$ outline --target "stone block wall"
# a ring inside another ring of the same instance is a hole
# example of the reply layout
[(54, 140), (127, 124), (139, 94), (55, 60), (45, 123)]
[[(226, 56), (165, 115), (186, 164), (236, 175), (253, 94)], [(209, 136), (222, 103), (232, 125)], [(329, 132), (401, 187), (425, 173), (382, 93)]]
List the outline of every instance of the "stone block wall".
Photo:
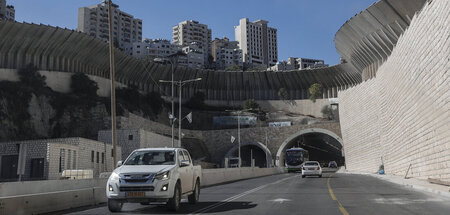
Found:
[[(386, 174), (405, 175), (411, 165), (408, 176), (424, 179), (429, 178), (434, 178), (450, 182), (450, 35), (450, 1), (444, 0), (435, 0), (426, 3), (422, 11), (415, 15), (410, 26), (399, 40), (391, 55), (384, 64), (379, 67), (376, 78), (339, 93), (341, 126), (347, 163), (350, 170), (369, 172), (376, 172), (383, 156)], [(381, 157), (377, 165), (377, 156)]]

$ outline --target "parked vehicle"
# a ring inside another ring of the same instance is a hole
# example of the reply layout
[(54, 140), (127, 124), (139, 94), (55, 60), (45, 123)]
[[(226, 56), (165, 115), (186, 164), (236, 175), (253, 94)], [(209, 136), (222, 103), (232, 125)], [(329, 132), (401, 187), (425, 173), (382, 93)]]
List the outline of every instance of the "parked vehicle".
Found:
[(317, 176), (322, 177), (322, 169), (320, 166), (319, 162), (315, 161), (308, 161), (302, 164), (302, 178), (303, 178), (307, 176)]
[(106, 186), (106, 193), (108, 200), (108, 207), (111, 212), (120, 212), (123, 205), (125, 202), (147, 204), (151, 202), (166, 202), (169, 209), (176, 211), (180, 208), (180, 201), (183, 196), (187, 196), (189, 203), (194, 204), (198, 202), (200, 192), (201, 170), (201, 166), (193, 166), (191, 157), (187, 150), (180, 148), (147, 148), (133, 151), (123, 163), (120, 160), (117, 167), (110, 176)]

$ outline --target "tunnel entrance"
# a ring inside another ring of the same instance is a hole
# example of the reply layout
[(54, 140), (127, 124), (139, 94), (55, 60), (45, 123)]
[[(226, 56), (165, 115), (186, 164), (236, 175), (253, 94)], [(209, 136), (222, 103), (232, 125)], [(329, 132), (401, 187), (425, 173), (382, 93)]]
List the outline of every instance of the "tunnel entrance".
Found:
[(330, 161), (336, 161), (339, 167), (340, 166), (344, 165), (345, 161), (343, 155), (342, 141), (341, 138), (332, 132), (324, 129), (307, 129), (296, 133), (283, 142), (279, 149), (277, 153), (277, 166), (285, 166), (285, 151), (290, 148), (297, 147), (302, 148), (309, 151), (309, 160), (317, 161), (323, 165), (327, 166)]
[[(241, 157), (242, 161), (241, 166), (244, 167), (250, 167), (251, 165), (251, 159), (252, 157), (255, 161), (255, 167), (265, 168), (268, 167), (272, 167), (272, 157), (270, 152), (265, 145), (262, 144), (258, 142), (250, 142), (248, 143), (241, 143)], [(238, 156), (238, 144), (228, 151), (228, 152), (225, 156), (225, 158), (237, 158)]]

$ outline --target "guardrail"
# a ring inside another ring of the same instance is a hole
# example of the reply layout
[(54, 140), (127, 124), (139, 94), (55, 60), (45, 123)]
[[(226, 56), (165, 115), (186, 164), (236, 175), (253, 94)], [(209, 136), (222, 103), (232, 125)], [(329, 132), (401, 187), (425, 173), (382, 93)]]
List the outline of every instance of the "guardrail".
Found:
[[(0, 183), (0, 214), (15, 214), (19, 215), (38, 214), (51, 212), (86, 206), (98, 205), (107, 201), (105, 193), (107, 179), (103, 179), (61, 180), (32, 181), (20, 182)], [(283, 173), (285, 169), (279, 168), (230, 168), (226, 169), (202, 169), (202, 187), (210, 186), (240, 180), (270, 175)]]

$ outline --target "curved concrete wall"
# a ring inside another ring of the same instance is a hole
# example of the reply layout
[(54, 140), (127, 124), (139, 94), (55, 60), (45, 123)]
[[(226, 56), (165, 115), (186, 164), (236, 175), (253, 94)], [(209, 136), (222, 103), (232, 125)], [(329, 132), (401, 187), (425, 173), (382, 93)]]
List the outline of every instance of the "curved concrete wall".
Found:
[(398, 39), (408, 27), (414, 14), (422, 8), (426, 0), (381, 0), (375, 3), (365, 10), (353, 17), (342, 26), (335, 35), (335, 42), (336, 48), (340, 55), (355, 67), (362, 75), (363, 81), (374, 77), (378, 68), (388, 57), (397, 43)]
[(341, 129), (343, 137), (347, 168), (351, 170), (370, 172), (376, 172), (380, 164), (384, 163), (386, 173), (404, 176), (411, 165), (408, 176), (424, 179), (433, 178), (445, 181), (450, 181), (450, 53), (450, 0), (434, 0), (425, 5), (421, 12), (413, 18), (410, 26), (400, 38), (390, 57), (386, 61), (377, 71), (377, 77), (339, 93)]
[[(30, 63), (34, 64), (40, 70), (77, 73), (81, 72), (98, 77), (109, 78), (109, 55), (108, 44), (95, 38), (79, 32), (42, 25), (12, 22), (0, 22), (0, 68), (9, 69), (19, 69)], [(207, 100), (244, 100), (249, 98), (263, 100), (278, 99), (278, 92), (280, 88), (286, 88), (289, 92), (292, 99), (308, 99), (308, 88), (314, 83), (321, 83), (324, 88), (323, 96), (326, 98), (331, 97), (337, 97), (337, 91), (352, 86), (361, 82), (361, 76), (350, 66), (346, 64), (342, 64), (334, 66), (309, 70), (276, 72), (237, 72), (198, 70), (181, 67), (175, 68), (175, 77), (179, 77), (184, 80), (202, 77), (202, 81), (183, 86), (182, 98), (189, 98), (197, 91), (205, 92)], [(144, 92), (159, 91), (164, 95), (170, 95), (170, 84), (160, 84), (158, 80), (169, 80), (171, 73), (170, 67), (146, 61), (142, 61), (128, 56), (118, 50), (115, 52), (116, 66), (116, 81), (126, 85), (136, 85)]]

